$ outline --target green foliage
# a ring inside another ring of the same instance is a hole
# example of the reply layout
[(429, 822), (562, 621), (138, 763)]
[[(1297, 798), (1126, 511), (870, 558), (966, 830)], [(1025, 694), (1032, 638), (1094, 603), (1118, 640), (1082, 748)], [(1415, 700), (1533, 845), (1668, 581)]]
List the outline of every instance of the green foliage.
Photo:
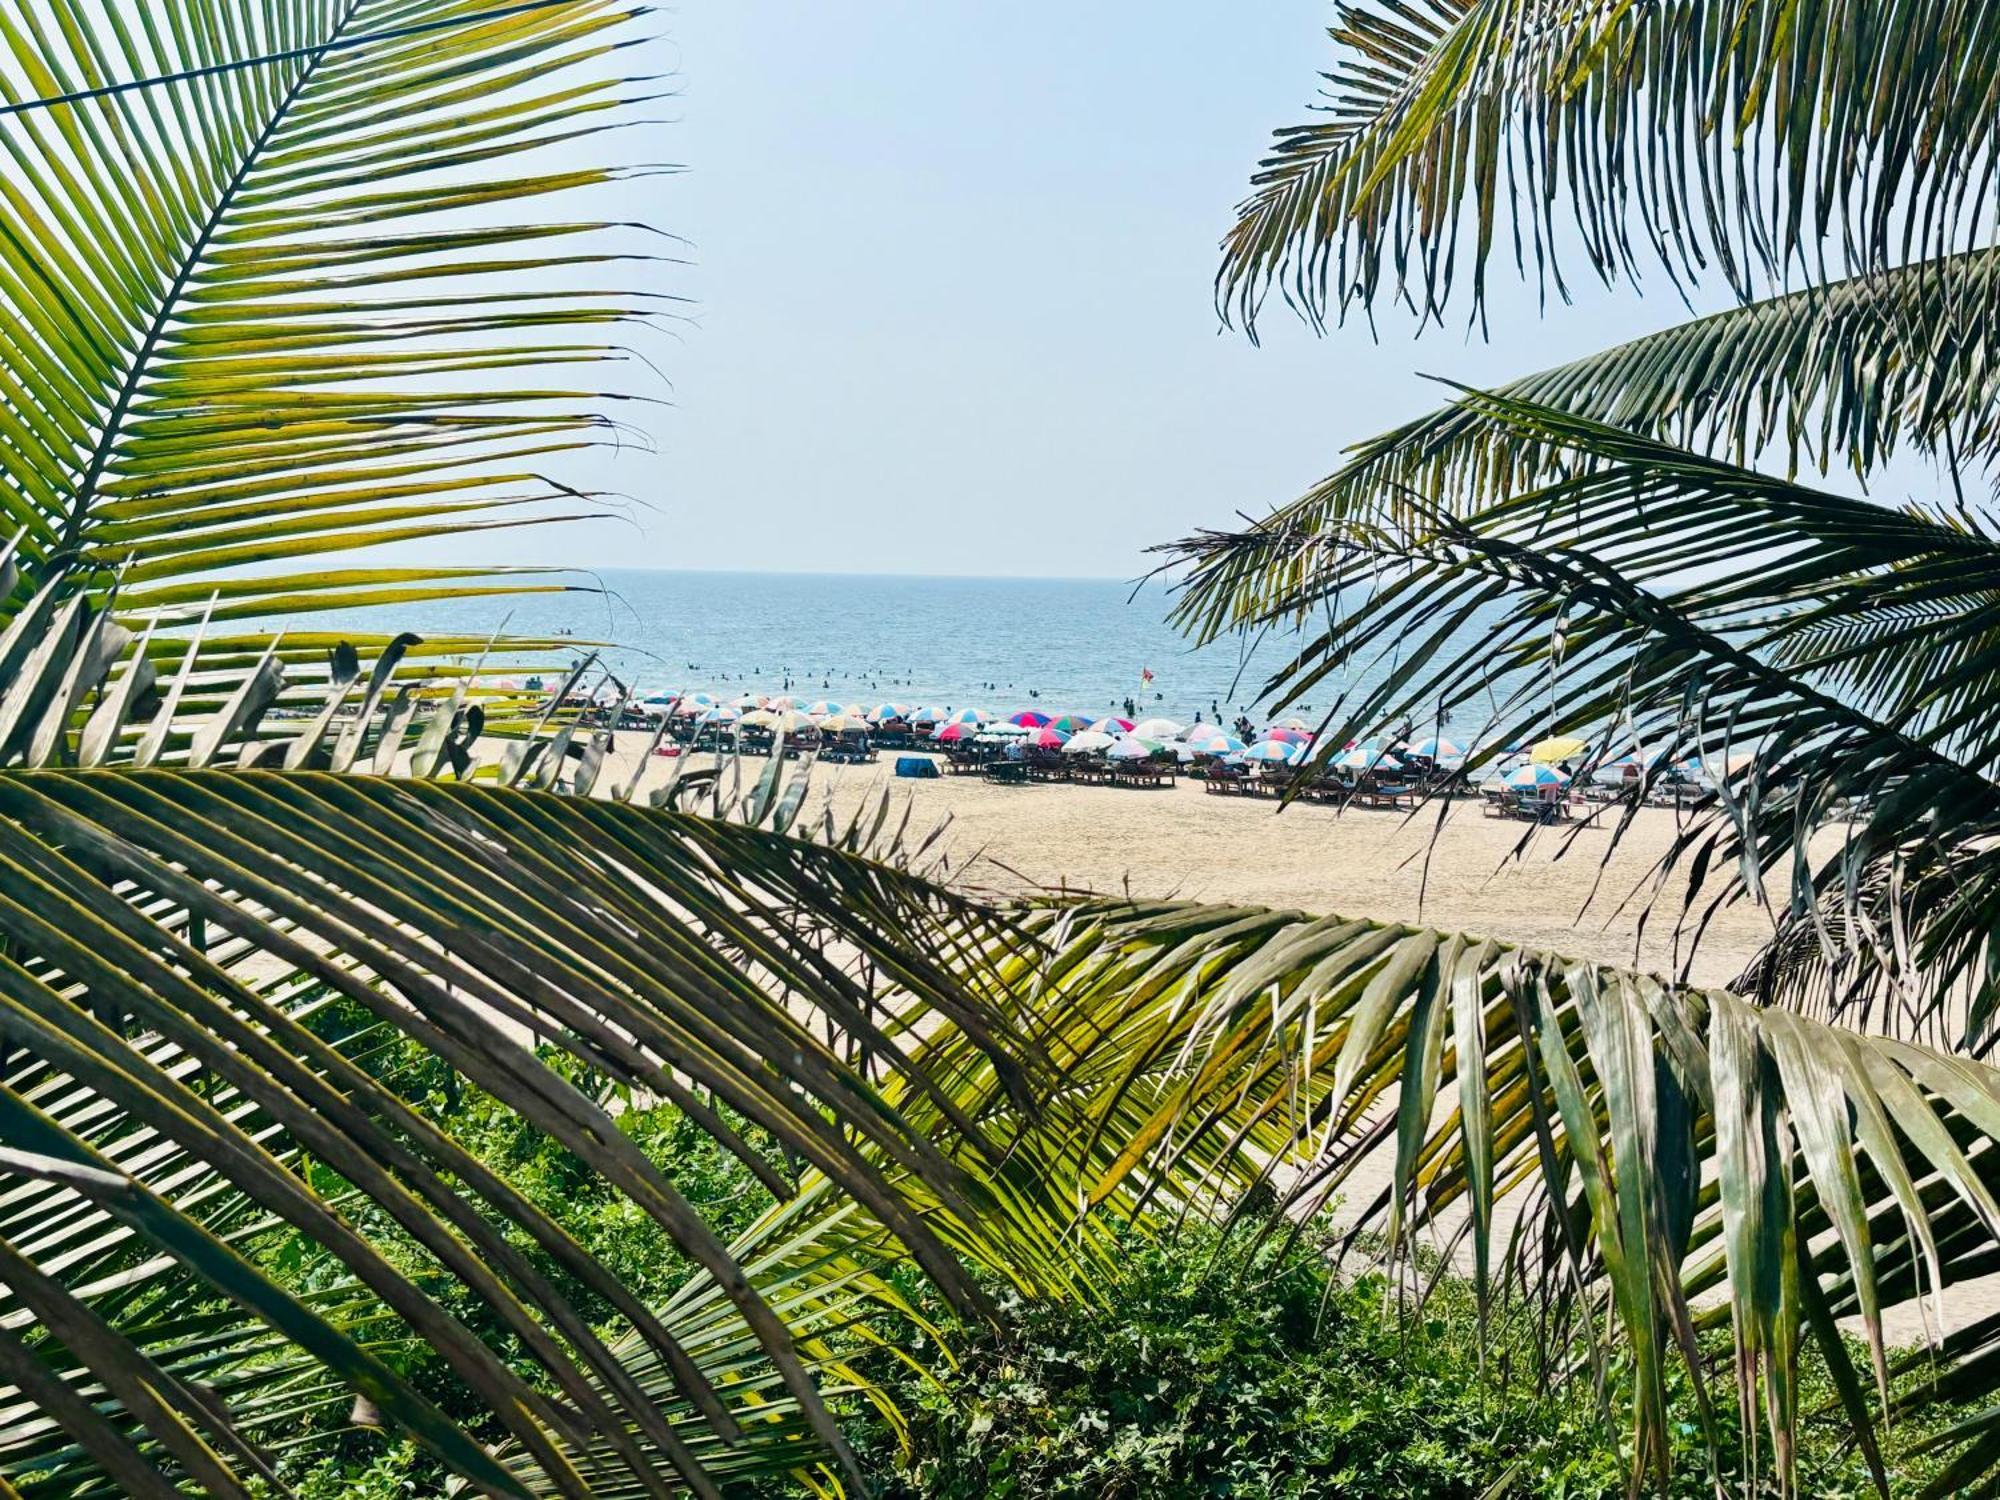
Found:
[[(556, 1220), (634, 1296), (656, 1308), (687, 1280), (695, 1265), (659, 1224), (516, 1110), (462, 1080), (423, 1045), (398, 1037), (363, 1055), (364, 1066), (466, 1150)], [(589, 1096), (605, 1098), (622, 1133), (663, 1169), (679, 1191), (726, 1240), (740, 1235), (773, 1200), (756, 1178), (699, 1124), (671, 1105), (619, 1093), (585, 1067), (552, 1048), (541, 1048), (541, 1061)], [(288, 1477), (305, 1497), (381, 1497), (438, 1494), (444, 1471), (412, 1444), (372, 1431), (347, 1428), (345, 1407), (319, 1409), (297, 1435), (310, 1436), (311, 1467)], [(359, 1205), (350, 1211), (402, 1269), (498, 1351), (524, 1380), (546, 1387), (546, 1379), (479, 1298), (437, 1268), (377, 1207)], [(392, 1367), (454, 1419), (489, 1441), (504, 1436), (455, 1381), (443, 1356), (420, 1340), (402, 1340), (384, 1354)], [(261, 1246), (260, 1265), (293, 1293), (325, 1295), (353, 1284), (335, 1256), (308, 1237), (287, 1229), (272, 1236)], [(626, 1329), (621, 1318), (515, 1229), (508, 1238), (586, 1312), (599, 1336), (612, 1340)], [(351, 1046), (372, 1024), (350, 1006), (323, 1011), (318, 1030)], [(339, 1175), (308, 1157), (299, 1167), (320, 1194), (337, 1201), (351, 1191)], [(730, 1122), (759, 1150), (775, 1150), (768, 1136), (737, 1118)]]
[[(1624, 1495), (1632, 1457), (1620, 1423), (1603, 1419), (1584, 1382), (1551, 1399), (1536, 1373), (1526, 1319), (1495, 1321), (1481, 1378), (1478, 1319), (1469, 1283), (1446, 1276), (1420, 1317), (1411, 1317), (1380, 1274), (1339, 1278), (1311, 1247), (1283, 1258), (1193, 1234), (1134, 1254), (1105, 1306), (1047, 1302), (1009, 1304), (1002, 1330), (959, 1347), (960, 1368), (940, 1385), (909, 1378), (898, 1395), (911, 1414), (911, 1453), (896, 1454), (881, 1431), (858, 1435), (877, 1493), (893, 1500), (974, 1500), (980, 1497), (1358, 1496), (1373, 1500), (1501, 1494), (1562, 1500)], [(1800, 1468), (1805, 1495), (1864, 1494), (1868, 1474), (1836, 1415), (1807, 1425)], [(1662, 1494), (1696, 1500), (1713, 1495), (1691, 1384), (1682, 1372), (1670, 1388), (1673, 1476)], [(1914, 1492), (1935, 1468), (1906, 1451), (1945, 1419), (1935, 1414), (1923, 1427), (1899, 1426), (1890, 1466), (1895, 1493)], [(1816, 1360), (1805, 1368), (1805, 1409), (1824, 1409), (1835, 1397)], [(1740, 1431), (1723, 1410), (1724, 1470), (1741, 1472)]]

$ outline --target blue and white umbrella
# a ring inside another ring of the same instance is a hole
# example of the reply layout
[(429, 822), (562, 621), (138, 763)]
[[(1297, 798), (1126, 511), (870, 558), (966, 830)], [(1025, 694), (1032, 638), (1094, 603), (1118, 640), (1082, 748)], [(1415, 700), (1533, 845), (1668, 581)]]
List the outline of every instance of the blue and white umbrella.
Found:
[(1465, 751), (1449, 739), (1441, 737), (1430, 737), (1415, 742), (1406, 747), (1407, 753), (1413, 756), (1434, 761), (1459, 760), (1464, 758)]
[(951, 724), (980, 725), (992, 719), (993, 715), (975, 708), (962, 708), (946, 714), (937, 721), (940, 725)]
[(1247, 761), (1292, 764), (1303, 758), (1306, 752), (1305, 745), (1268, 739), (1240, 752), (1240, 759)]
[(1392, 753), (1378, 740), (1366, 740), (1358, 743), (1333, 762), (1338, 768), (1359, 771), (1371, 770), (1382, 764)]
[(1234, 755), (1249, 748), (1245, 742), (1232, 736), (1222, 734), (1198, 741), (1188, 740), (1187, 747), (1194, 755), (1219, 757)]
[(1515, 789), (1527, 789), (1568, 785), (1571, 777), (1552, 766), (1541, 763), (1529, 763), (1506, 773), (1502, 780), (1504, 786)]
[(908, 705), (893, 703), (884, 703), (867, 712), (866, 717), (878, 724), (894, 719), (904, 719), (909, 715)]
[(742, 716), (737, 710), (724, 705), (719, 705), (707, 709), (696, 718), (696, 724), (733, 724)]

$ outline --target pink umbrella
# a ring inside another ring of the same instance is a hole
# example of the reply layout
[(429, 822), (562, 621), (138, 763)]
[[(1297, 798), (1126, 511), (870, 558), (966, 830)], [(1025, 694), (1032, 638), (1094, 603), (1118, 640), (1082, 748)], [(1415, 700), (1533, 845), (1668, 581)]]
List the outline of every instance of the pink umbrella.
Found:
[(1048, 749), (1059, 749), (1069, 740), (1070, 736), (1052, 727), (1044, 726), (1038, 729), (1026, 739), (1025, 743), (1031, 746)]
[(1107, 717), (1096, 721), (1090, 726), (1097, 731), (1111, 733), (1128, 733), (1135, 727), (1132, 720), (1116, 717)]
[(1043, 728), (1052, 722), (1051, 716), (1035, 711), (1021, 711), (1010, 717), (1006, 722), (1017, 726), (1035, 729)]
[(1266, 740), (1276, 740), (1284, 743), (1305, 744), (1310, 742), (1311, 736), (1303, 731), (1282, 726), (1276, 726), (1267, 731)]
[(978, 726), (965, 723), (952, 723), (943, 726), (937, 730), (933, 737), (938, 742), (955, 742), (972, 738), (977, 732)]

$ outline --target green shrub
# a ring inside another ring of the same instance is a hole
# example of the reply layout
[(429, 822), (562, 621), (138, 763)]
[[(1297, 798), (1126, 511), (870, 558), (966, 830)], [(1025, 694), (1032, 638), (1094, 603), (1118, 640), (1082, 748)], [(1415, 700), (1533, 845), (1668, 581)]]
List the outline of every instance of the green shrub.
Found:
[[(1624, 1495), (1628, 1462), (1622, 1418), (1607, 1420), (1584, 1381), (1546, 1396), (1526, 1326), (1497, 1325), (1482, 1350), (1470, 1286), (1445, 1276), (1419, 1318), (1393, 1303), (1380, 1276), (1339, 1279), (1310, 1244), (1283, 1257), (1251, 1247), (1251, 1236), (1194, 1232), (1160, 1245), (1135, 1244), (1100, 1307), (1005, 1301), (999, 1328), (954, 1333), (956, 1367), (900, 1327), (876, 1331), (908, 1348), (929, 1377), (880, 1354), (859, 1356), (908, 1417), (907, 1444), (869, 1402), (845, 1400), (841, 1416), (882, 1500), (1087, 1500), (1228, 1496), (1476, 1497), (1492, 1493), (1566, 1500)], [(692, 1269), (661, 1229), (516, 1114), (452, 1080), (425, 1054), (393, 1042), (367, 1063), (484, 1161), (548, 1210), (644, 1300), (662, 1302)], [(381, 1434), (343, 1432), (345, 1408), (320, 1412), (315, 1437), (287, 1467), (306, 1500), (380, 1500), (441, 1494), (439, 1471), (411, 1445)], [(673, 1107), (623, 1109), (617, 1122), (673, 1174), (679, 1188), (729, 1237), (747, 1227), (770, 1200), (746, 1170)], [(1808, 1497), (1867, 1493), (1867, 1468), (1843, 1443), (1844, 1421), (1836, 1413), (1808, 1425), (1802, 1477)], [(1691, 1383), (1677, 1368), (1672, 1392), (1676, 1450), (1669, 1496), (1703, 1500), (1713, 1494)], [(308, 1240), (282, 1233), (260, 1247), (265, 1264), (302, 1292), (344, 1283), (345, 1271)], [(1898, 1493), (1913, 1493), (1935, 1469), (1909, 1452), (1954, 1414), (1899, 1427), (1891, 1460)], [(434, 1352), (418, 1343), (382, 1350), (450, 1411), (457, 1391)], [(434, 1277), (432, 1291), (504, 1351), (512, 1344), (453, 1278)], [(1720, 1382), (1724, 1470), (1733, 1476), (1741, 1458), (1726, 1373)], [(1822, 1369), (1807, 1361), (1804, 1409), (1829, 1408), (1834, 1396)], [(942, 1321), (945, 1314), (913, 1275), (905, 1291)], [(782, 1479), (756, 1488), (763, 1497), (804, 1493)], [(1625, 1409), (1615, 1368), (1606, 1394), (1611, 1410)], [(611, 1335), (616, 1318), (581, 1300)], [(1726, 1335), (1709, 1343), (1716, 1360), (1727, 1358)], [(516, 1367), (533, 1380), (540, 1375), (513, 1351)]]
[[(1391, 1304), (1379, 1275), (1337, 1281), (1309, 1249), (1277, 1262), (1198, 1234), (1134, 1253), (1105, 1307), (1010, 1303), (1000, 1333), (973, 1338), (960, 1349), (961, 1367), (941, 1388), (901, 1379), (899, 1396), (913, 1418), (907, 1457), (879, 1427), (860, 1434), (878, 1494), (889, 1500), (1052, 1500), (1231, 1496), (1474, 1497), (1500, 1493), (1563, 1500), (1624, 1495), (1627, 1469), (1623, 1419), (1604, 1420), (1586, 1383), (1550, 1400), (1536, 1377), (1525, 1330), (1494, 1329), (1481, 1378), (1476, 1312), (1468, 1283), (1446, 1278), (1419, 1318)], [(1807, 1496), (1869, 1493), (1866, 1465), (1843, 1445), (1838, 1416), (1812, 1426), (1801, 1472)], [(1691, 1387), (1683, 1372), (1673, 1391), (1677, 1452), (1668, 1494), (1693, 1500), (1714, 1495)], [(1725, 1374), (1722, 1459), (1733, 1475), (1741, 1461)], [(1892, 1465), (1897, 1493), (1913, 1493), (1931, 1469), (1906, 1457)], [(1834, 1399), (1822, 1371), (1809, 1364), (1804, 1373), (1807, 1411)], [(1898, 1429), (1904, 1451), (1917, 1433)]]

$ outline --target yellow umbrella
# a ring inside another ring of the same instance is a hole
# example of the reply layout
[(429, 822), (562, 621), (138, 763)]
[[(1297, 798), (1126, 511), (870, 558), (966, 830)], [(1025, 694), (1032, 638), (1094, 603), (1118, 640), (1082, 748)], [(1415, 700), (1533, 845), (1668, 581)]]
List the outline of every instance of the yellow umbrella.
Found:
[(1530, 750), (1531, 761), (1538, 763), (1551, 764), (1582, 755), (1588, 748), (1588, 742), (1577, 737), (1558, 736), (1535, 743)]
[(819, 726), (823, 731), (831, 733), (858, 732), (866, 732), (872, 727), (867, 721), (851, 714), (843, 713), (828, 716), (821, 720)]

